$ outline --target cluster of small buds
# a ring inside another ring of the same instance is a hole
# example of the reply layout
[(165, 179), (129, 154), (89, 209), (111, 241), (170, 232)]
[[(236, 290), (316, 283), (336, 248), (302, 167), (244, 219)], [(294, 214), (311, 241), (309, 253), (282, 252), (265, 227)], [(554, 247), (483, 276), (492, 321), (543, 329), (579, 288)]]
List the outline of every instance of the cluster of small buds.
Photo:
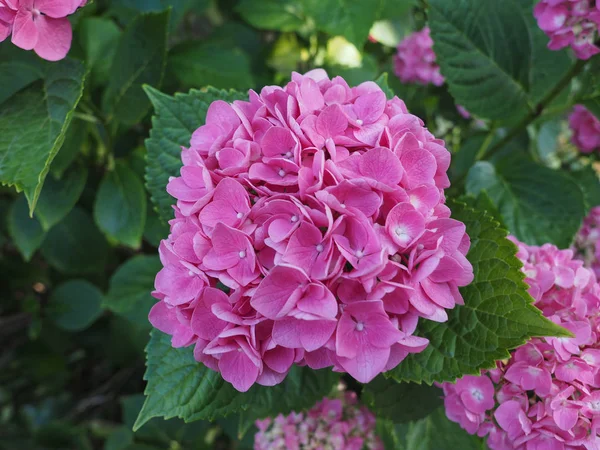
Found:
[(256, 424), (259, 430), (255, 437), (254, 450), (383, 450), (383, 445), (375, 433), (375, 416), (363, 405), (359, 406), (357, 401), (356, 394), (352, 392), (346, 392), (339, 398), (331, 399), (325, 398), (306, 413), (292, 413), (287, 416), (280, 415), (273, 419), (258, 420)]
[(449, 419), (458, 423), (469, 433), (487, 437), (487, 443), (492, 450), (536, 450), (540, 449), (561, 450), (571, 449), (588, 450), (600, 448), (600, 348), (597, 337), (600, 330), (600, 287), (593, 272), (583, 266), (583, 261), (574, 259), (572, 250), (560, 250), (549, 244), (538, 247), (527, 246), (513, 239), (518, 246), (518, 256), (524, 264), (523, 271), (536, 305), (549, 319), (567, 329), (574, 335), (570, 338), (536, 338), (515, 350), (509, 360), (498, 362), (496, 369), (485, 371), (479, 376), (465, 376), (456, 382), (443, 384), (445, 409)]
[(450, 218), (450, 209), (444, 204), (450, 153), (396, 97), (388, 100), (379, 85), (369, 81), (352, 88), (340, 77), (331, 79), (319, 68), (304, 75), (294, 73), (286, 87), (270, 86), (249, 94), (249, 101), (213, 102), (208, 109), (206, 123), (193, 133), (190, 149), (183, 149), (181, 176), (171, 179), (166, 190), (177, 199), (169, 237), (158, 248), (164, 268), (156, 276), (154, 296), (160, 300), (150, 312), (149, 320), (157, 328), (173, 336), (173, 347), (194, 345), (196, 360), (217, 371), (240, 392), (255, 384), (272, 385), (282, 382), (293, 364), (346, 372), (363, 383), (396, 366), (409, 354), (424, 350), (429, 341), (414, 334), (419, 318), (442, 322), (448, 319), (446, 310), (463, 303), (458, 287), (471, 283), (474, 271), (465, 256), (471, 244), (463, 223)]
[(576, 105), (569, 117), (569, 124), (572, 131), (572, 142), (584, 153), (591, 153), (600, 150), (600, 120), (582, 105)]
[(433, 40), (431, 39), (429, 27), (425, 27), (421, 31), (415, 32), (401, 41), (397, 48), (397, 52), (394, 58), (394, 63), (395, 73), (400, 79), (404, 83), (434, 84), (436, 86), (440, 86), (444, 84), (444, 77), (441, 75), (439, 66), (436, 63), (436, 56), (433, 50)]
[(593, 0), (542, 0), (534, 7), (534, 14), (539, 26), (551, 39), (547, 46), (552, 50), (558, 50), (570, 46), (579, 59), (588, 59), (594, 55), (600, 53), (600, 49), (596, 42), (599, 36), (598, 31), (600, 24), (600, 2)]
[(589, 214), (584, 220), (583, 224), (576, 237), (573, 248), (576, 258), (583, 260), (585, 266), (591, 268), (594, 272), (597, 278), (600, 278), (600, 206), (592, 208)]
[(34, 50), (38, 56), (51, 61), (56, 61), (64, 58), (70, 49), (72, 38), (72, 29), (70, 21), (67, 17), (86, 4), (87, 0), (0, 0), (0, 43), (12, 35), (11, 39), (13, 44), (25, 50)]

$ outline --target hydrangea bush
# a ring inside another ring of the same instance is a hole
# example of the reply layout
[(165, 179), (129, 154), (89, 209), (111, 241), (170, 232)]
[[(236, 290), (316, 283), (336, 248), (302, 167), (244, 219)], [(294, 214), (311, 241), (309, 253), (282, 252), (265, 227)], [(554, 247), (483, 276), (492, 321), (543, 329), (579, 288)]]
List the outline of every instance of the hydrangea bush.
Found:
[(210, 449), (313, 448), (434, 450), (598, 448), (598, 237), (600, 121), (600, 6), (597, 0), (318, 0), (190, 0), (173, 2), (128, 0), (0, 0), (0, 340), (5, 343), (0, 361), (0, 448)]

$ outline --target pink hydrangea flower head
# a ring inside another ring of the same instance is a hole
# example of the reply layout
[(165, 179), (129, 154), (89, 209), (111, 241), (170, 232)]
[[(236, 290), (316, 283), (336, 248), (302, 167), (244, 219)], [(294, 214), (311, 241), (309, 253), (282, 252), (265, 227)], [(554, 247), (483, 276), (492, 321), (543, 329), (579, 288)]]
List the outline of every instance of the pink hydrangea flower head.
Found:
[(582, 105), (576, 105), (569, 117), (569, 124), (573, 134), (572, 139), (573, 144), (577, 146), (583, 153), (591, 153), (600, 149), (600, 120)]
[(395, 74), (405, 83), (433, 84), (439, 86), (444, 85), (444, 77), (441, 75), (439, 66), (436, 63), (436, 56), (433, 50), (433, 40), (431, 39), (429, 27), (425, 27), (421, 31), (415, 32), (399, 43), (394, 60)]
[(578, 59), (588, 59), (594, 55), (600, 53), (600, 48), (594, 43), (598, 38), (598, 29), (600, 25), (600, 9), (596, 0), (541, 0), (534, 8), (534, 14), (539, 26), (551, 39), (547, 46), (552, 50), (558, 50), (570, 46)]
[(208, 109), (206, 123), (193, 133), (190, 149), (183, 149), (181, 175), (170, 180), (166, 189), (177, 201), (169, 237), (158, 247), (163, 267), (156, 277), (154, 294), (159, 301), (148, 317), (155, 327), (173, 337), (173, 346), (193, 345), (195, 359), (219, 373), (237, 389), (244, 392), (254, 384), (273, 385), (282, 382), (293, 364), (345, 372), (364, 383), (397, 366), (409, 354), (424, 351), (429, 341), (414, 335), (419, 318), (445, 322), (448, 310), (463, 302), (457, 287), (471, 283), (474, 271), (465, 256), (470, 244), (463, 224), (453, 219), (444, 203), (444, 189), (448, 187), (449, 151), (423, 125), (423, 121), (409, 113), (400, 98), (387, 100), (381, 88), (371, 81), (352, 88), (339, 76), (331, 80), (323, 70), (316, 70), (304, 75), (294, 73), (286, 87), (267, 86), (258, 93), (250, 90), (248, 101), (213, 102)]
[(583, 260), (585, 266), (591, 268), (594, 272), (596, 277), (600, 277), (600, 207), (593, 207), (585, 219), (582, 226), (577, 235), (573, 247), (577, 259)]
[(364, 405), (359, 405), (355, 393), (351, 392), (345, 392), (338, 398), (331, 399), (325, 398), (304, 414), (292, 412), (287, 416), (278, 415), (275, 419), (269, 418), (257, 421), (256, 425), (259, 430), (255, 435), (254, 444), (254, 450), (285, 450), (334, 449), (357, 450), (383, 450), (383, 445), (375, 432), (375, 416)]
[(466, 376), (455, 383), (443, 383), (444, 401), (447, 417), (457, 423), (469, 433), (487, 437), (487, 444), (493, 450), (571, 449), (584, 450), (600, 448), (597, 419), (600, 415), (600, 346), (597, 337), (600, 321), (600, 287), (593, 272), (582, 266), (582, 261), (574, 259), (572, 250), (560, 250), (549, 244), (538, 247), (525, 245), (512, 238), (518, 246), (518, 256), (524, 264), (523, 269), (536, 305), (547, 317), (571, 331), (574, 336), (570, 338), (536, 338), (514, 351), (508, 360), (497, 362), (497, 369), (485, 371), (479, 376)]
[(72, 28), (67, 16), (73, 14), (80, 6), (84, 6), (87, 0), (0, 0), (0, 43), (12, 34), (12, 43), (25, 50), (33, 50), (41, 57), (50, 61), (56, 61), (64, 58), (70, 49), (72, 38)]

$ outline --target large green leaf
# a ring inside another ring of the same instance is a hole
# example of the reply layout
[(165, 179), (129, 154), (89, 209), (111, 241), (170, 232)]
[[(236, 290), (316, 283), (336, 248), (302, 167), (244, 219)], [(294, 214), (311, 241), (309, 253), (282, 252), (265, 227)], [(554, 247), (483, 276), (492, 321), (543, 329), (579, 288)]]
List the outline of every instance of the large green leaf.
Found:
[(84, 280), (70, 280), (58, 286), (51, 294), (49, 300), (46, 310), (49, 317), (56, 325), (63, 329), (70, 331), (78, 331), (87, 328), (92, 322), (98, 318), (101, 313), (102, 294), (95, 286)]
[(19, 196), (14, 202), (10, 208), (7, 217), (7, 226), (9, 234), (17, 248), (25, 260), (29, 261), (35, 252), (42, 244), (46, 234), (40, 222), (35, 218), (29, 218), (27, 201), (24, 196)]
[(47, 231), (62, 220), (72, 209), (79, 199), (84, 189), (87, 178), (87, 167), (75, 167), (58, 179), (54, 179), (51, 175), (47, 180), (39, 199), (35, 215), (39, 220), (43, 228)]
[(114, 169), (106, 174), (101, 183), (96, 197), (94, 209), (94, 218), (97, 225), (110, 239), (136, 249), (140, 247), (146, 218), (146, 210), (147, 204), (145, 190), (142, 182), (134, 171), (123, 161), (117, 161)]
[(117, 24), (108, 18), (100, 17), (86, 17), (81, 20), (78, 29), (78, 37), (86, 57), (86, 63), (92, 74), (93, 81), (97, 84), (101, 84), (106, 83), (109, 79), (109, 73), (120, 37), (122, 33)]
[(546, 48), (547, 38), (537, 25), (532, 13), (534, 0), (429, 0), (429, 20), (436, 56), (442, 72), (456, 101), (477, 116), (493, 119), (516, 120), (531, 111), (544, 96), (569, 69), (570, 62), (566, 52), (554, 52)]
[[(3, 103), (0, 109), (0, 183), (16, 186), (19, 191), (23, 190), (29, 203), (30, 213), (34, 210), (51, 163), (62, 145), (74, 111), (82, 94), (85, 69), (79, 61), (67, 59), (57, 63), (40, 65), (39, 80), (19, 91)], [(24, 81), (30, 82), (29, 75), (34, 69), (24, 74)], [(15, 71), (13, 75), (20, 77), (20, 71)]]
[(133, 429), (137, 429), (154, 417), (163, 417), (167, 419), (180, 416), (186, 422), (205, 419), (209, 420), (232, 413), (248, 410), (253, 417), (257, 418), (308, 408), (330, 392), (340, 376), (328, 369), (316, 371), (306, 367), (302, 368), (294, 366), (281, 384), (273, 387), (254, 386), (246, 393), (239, 393), (228, 383), (223, 380), (220, 374), (205, 367), (194, 359), (192, 347), (172, 349), (169, 336), (155, 329), (151, 332), (151, 338), (146, 350), (147, 356), (147, 368), (144, 378), (148, 382), (145, 390), (146, 400)]
[(109, 290), (104, 300), (104, 307), (120, 315), (137, 324), (149, 327), (148, 316), (150, 309), (156, 301), (150, 294), (154, 287), (154, 278), (162, 266), (158, 256), (137, 255), (130, 259), (120, 266), (110, 280)]
[(97, 229), (89, 215), (79, 207), (75, 207), (63, 220), (52, 228), (47, 234), (41, 249), (42, 254), (48, 263), (59, 271), (67, 273), (88, 273), (104, 269), (108, 254), (108, 245), (102, 233)]
[(209, 105), (216, 100), (224, 100), (230, 102), (248, 97), (244, 94), (234, 91), (218, 90), (210, 87), (199, 90), (192, 90), (187, 94), (177, 94), (173, 97), (166, 95), (151, 87), (146, 87), (146, 92), (155, 109), (150, 137), (145, 143), (148, 151), (146, 173), (147, 188), (162, 220), (166, 222), (174, 216), (171, 206), (176, 202), (165, 190), (170, 176), (179, 176), (179, 170), (182, 164), (180, 155), (182, 146), (189, 146), (192, 133), (198, 128), (203, 125)]
[(300, 30), (305, 24), (306, 18), (304, 13), (302, 1), (292, 0), (241, 0), (236, 7), (237, 12), (249, 23), (256, 28), (288, 32)]
[[(492, 368), (497, 360), (507, 358), (510, 350), (523, 344), (532, 336), (567, 336), (566, 331), (544, 318), (540, 310), (534, 307), (521, 271), (522, 264), (516, 257), (516, 246), (506, 238), (507, 232), (484, 211), (474, 209), (462, 202), (450, 201), (452, 217), (464, 223), (471, 240), (471, 246), (467, 257), (473, 266), (475, 278), (471, 284), (460, 289), (465, 305), (456, 307), (448, 312), (449, 320), (442, 324), (421, 319), (417, 332), (430, 340), (429, 346), (421, 353), (409, 355), (399, 366), (387, 373), (398, 380), (432, 383), (436, 381), (451, 381), (466, 374), (478, 374), (481, 368)], [(476, 200), (465, 199), (472, 203)]]
[(392, 379), (387, 379), (380, 375), (363, 387), (361, 399), (375, 413), (376, 417), (389, 419), (396, 423), (401, 423), (418, 420), (427, 416), (439, 407), (442, 403), (442, 392), (439, 388), (425, 384), (420, 384), (405, 382), (399, 383)]
[(253, 81), (250, 69), (250, 61), (246, 53), (238, 48), (227, 45), (219, 45), (218, 43), (202, 41), (191, 41), (180, 45), (172, 49), (169, 53), (169, 64), (174, 74), (186, 88), (198, 88), (210, 85), (219, 88), (246, 89), (253, 87)]
[(498, 209), (510, 232), (525, 243), (541, 245), (550, 242), (562, 248), (568, 247), (579, 228), (586, 211), (584, 193), (574, 180), (565, 172), (550, 169), (535, 163), (521, 153), (496, 160), (495, 164), (485, 161), (477, 162), (469, 171), (466, 182), (466, 189), (468, 193), (475, 195), (482, 191), (486, 191)]
[(140, 121), (146, 114), (150, 106), (149, 102), (143, 91), (143, 84), (159, 86), (162, 80), (166, 62), (168, 27), (170, 9), (159, 13), (145, 13), (138, 16), (129, 24), (120, 38), (110, 73), (109, 82), (103, 101), (105, 110), (109, 113), (109, 117), (114, 117), (121, 122), (133, 125)]
[(361, 1), (351, 0), (304, 0), (306, 14), (310, 16), (314, 21), (318, 29), (333, 35), (340, 35), (344, 37), (358, 48), (362, 48), (368, 37), (369, 31), (374, 23), (378, 18), (381, 10), (383, 6), (384, 0)]

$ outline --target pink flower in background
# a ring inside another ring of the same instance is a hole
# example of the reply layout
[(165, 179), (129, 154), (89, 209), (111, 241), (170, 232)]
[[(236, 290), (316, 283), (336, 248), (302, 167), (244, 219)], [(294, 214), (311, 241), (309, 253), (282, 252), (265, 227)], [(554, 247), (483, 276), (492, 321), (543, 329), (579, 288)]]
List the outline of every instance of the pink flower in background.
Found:
[(596, 54), (600, 53), (600, 48), (594, 43), (598, 38), (598, 29), (600, 25), (600, 8), (596, 0), (542, 0), (534, 7), (534, 14), (539, 26), (551, 39), (547, 46), (552, 50), (558, 50), (570, 46), (579, 59), (587, 59)]
[(551, 320), (570, 330), (574, 336), (570, 338), (536, 338), (514, 351), (508, 360), (498, 362), (496, 369), (483, 372), (480, 376), (466, 376), (456, 382), (443, 384), (445, 409), (448, 419), (458, 423), (469, 433), (487, 437), (487, 444), (493, 450), (507, 450), (568, 449), (587, 450), (600, 448), (597, 418), (600, 414), (600, 347), (597, 334), (600, 327), (600, 287), (593, 272), (582, 266), (584, 262), (574, 259), (572, 250), (558, 250), (555, 246), (547, 244), (540, 247), (528, 246), (512, 239), (518, 246), (518, 256), (524, 264), (523, 270), (536, 306)]
[(582, 105), (576, 105), (569, 117), (569, 124), (573, 134), (572, 141), (583, 153), (590, 153), (597, 150), (600, 150), (600, 120)]
[(375, 416), (364, 406), (358, 404), (356, 394), (352, 392), (344, 392), (340, 398), (329, 399), (325, 398), (305, 413), (291, 413), (287, 416), (279, 415), (275, 419), (269, 418), (257, 421), (256, 425), (259, 431), (255, 435), (254, 450), (289, 450), (330, 449), (359, 450), (383, 450), (383, 445), (375, 432)]
[(397, 48), (397, 53), (394, 57), (395, 74), (405, 83), (417, 83), (425, 85), (431, 83), (437, 86), (443, 85), (444, 79), (440, 72), (440, 68), (436, 63), (436, 56), (433, 50), (433, 41), (430, 36), (430, 30), (428, 26), (419, 31), (413, 33), (402, 41)]
[(471, 115), (467, 109), (462, 106), (457, 104), (456, 107), (459, 114), (465, 119), (470, 119), (471, 117)]
[(600, 207), (594, 207), (584, 220), (583, 224), (576, 237), (573, 248), (577, 259), (584, 260), (585, 266), (592, 269), (597, 277), (600, 277)]
[(164, 268), (156, 276), (154, 295), (160, 300), (150, 313), (150, 321), (157, 328), (173, 336), (173, 346), (194, 345), (195, 359), (218, 372), (242, 392), (254, 384), (273, 385), (282, 382), (293, 364), (346, 372), (363, 383), (396, 366), (410, 353), (423, 352), (429, 341), (414, 335), (419, 317), (440, 322), (448, 320), (447, 310), (463, 303), (458, 288), (473, 281), (472, 268), (465, 256), (470, 244), (464, 224), (450, 218), (444, 199), (450, 155), (441, 140), (436, 139), (397, 97), (388, 101), (381, 88), (371, 81), (352, 88), (340, 77), (330, 79), (322, 69), (303, 75), (295, 73), (286, 87), (267, 86), (258, 93), (250, 90), (249, 101), (213, 102), (208, 109), (206, 123), (193, 133), (190, 149), (183, 149), (181, 176), (170, 179), (166, 190), (177, 199), (169, 237), (160, 244), (159, 251)]
[(80, 6), (84, 6), (87, 0), (0, 0), (0, 42), (12, 34), (12, 43), (25, 50), (33, 50), (41, 57), (50, 61), (56, 61), (64, 58), (70, 49), (72, 38), (72, 28), (67, 16), (73, 14)]

